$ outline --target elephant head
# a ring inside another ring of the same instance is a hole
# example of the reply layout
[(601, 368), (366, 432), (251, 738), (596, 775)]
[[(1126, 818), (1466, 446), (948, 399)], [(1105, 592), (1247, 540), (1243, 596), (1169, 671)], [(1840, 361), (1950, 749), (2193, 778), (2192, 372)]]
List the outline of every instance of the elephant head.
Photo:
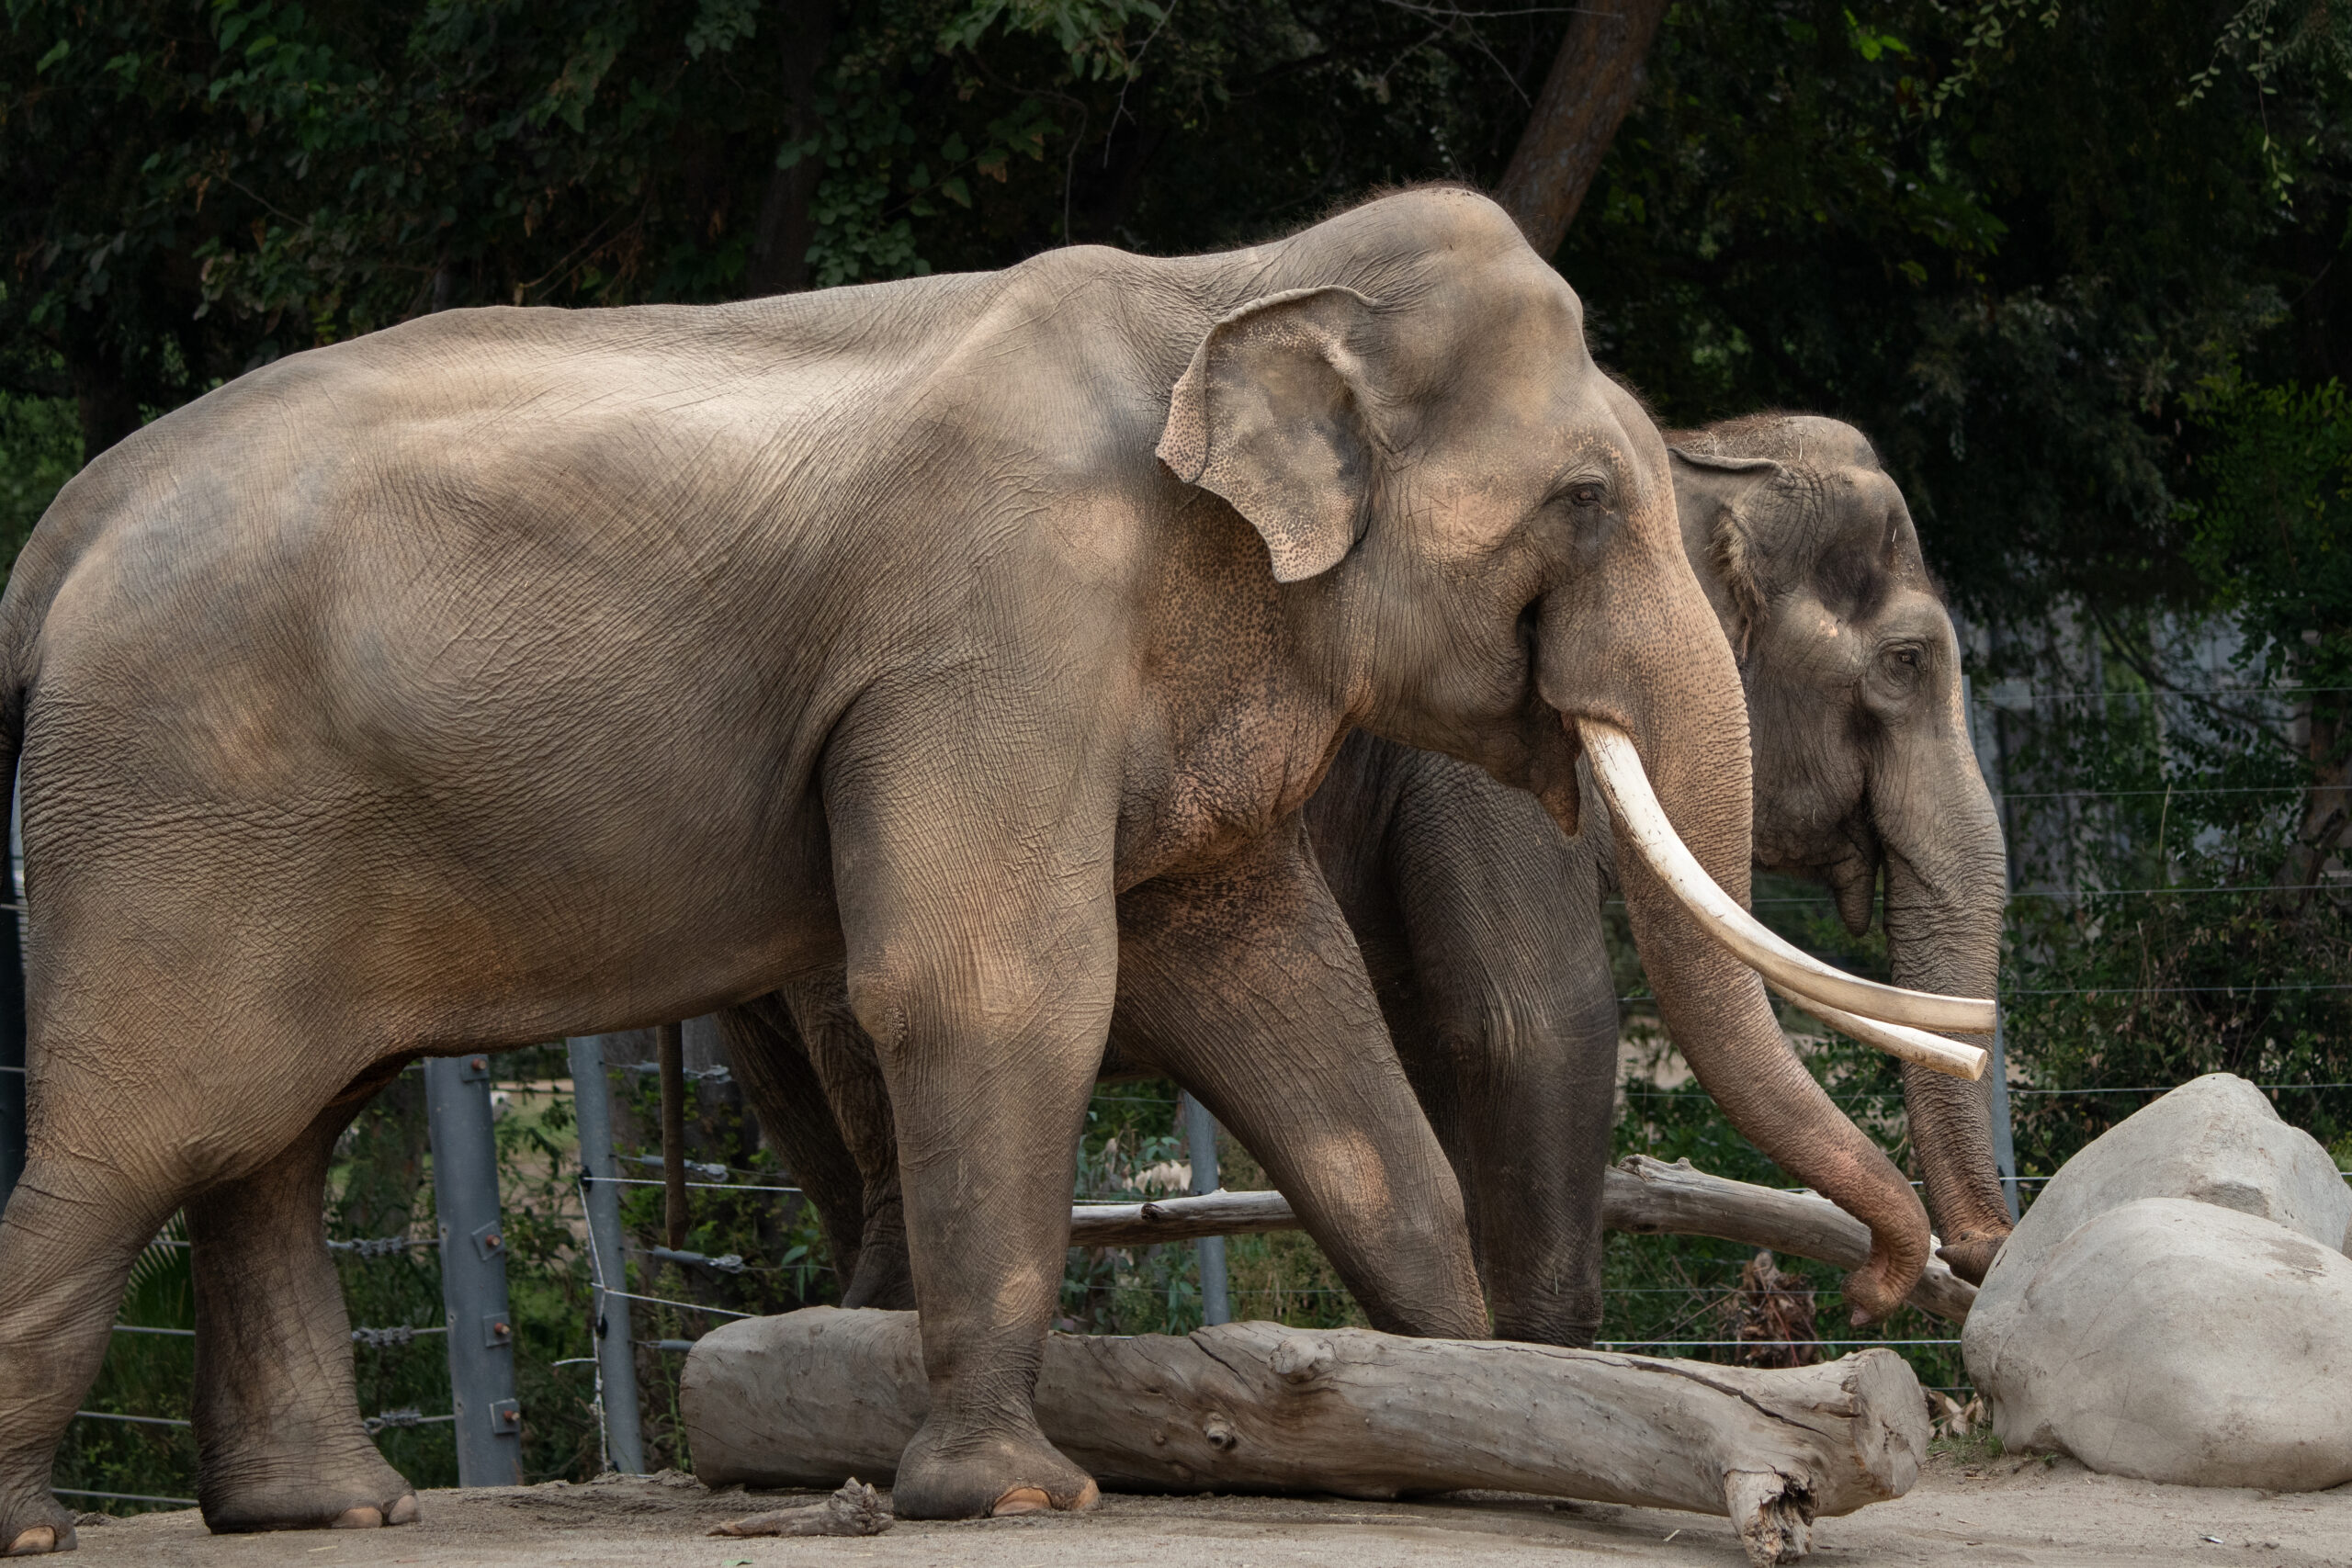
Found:
[[(1724, 945), (1721, 911), (1745, 902), (1750, 861), (1749, 717), (1731, 651), (1684, 550), (1666, 445), (1634, 399), (1595, 367), (1584, 343), (1580, 302), (1492, 205), (1463, 192), (1420, 192), (1368, 205), (1292, 241), (1264, 276), (1278, 286), (1216, 322), (1175, 387), (1159, 455), (1177, 478), (1219, 494), (1261, 535), (1309, 650), (1348, 695), (1351, 721), (1408, 744), (1448, 752), (1534, 792), (1571, 834), (1579, 817), (1577, 761), (1588, 740), (1611, 745), (1610, 790), (1657, 801), (1635, 838), (1645, 852), (1619, 855), (1634, 929), (1668, 1025), (1731, 1121), (1780, 1165), (1870, 1224), (1874, 1253), (1846, 1288), (1859, 1317), (1877, 1317), (1900, 1301), (1927, 1258), (1927, 1216), (1899, 1171), (1833, 1104), (1789, 1050), (1748, 959)], [(1368, 290), (1317, 285), (1312, 240), (1380, 249), (1352, 230), (1443, 206), (1453, 235), (1436, 265), (1395, 268)], [(1842, 997), (1867, 1014), (1895, 993), (1856, 981)]]
[[(1904, 499), (1859, 431), (1830, 419), (1767, 413), (1669, 436), (1684, 542), (1743, 672), (1754, 751), (1753, 849), (1758, 866), (1826, 882), (1849, 931), (1866, 931), (1883, 871), (1885, 929), (1897, 985), (1977, 998), (1994, 995), (2006, 894), (2006, 854), (1996, 815), (1969, 738), (1954, 627), (1928, 572)], [(1992, 1158), (1986, 1086), (1911, 1065), (1904, 1072), (1910, 1130), (1949, 1264), (1966, 1279), (1980, 1280), (2010, 1228)]]

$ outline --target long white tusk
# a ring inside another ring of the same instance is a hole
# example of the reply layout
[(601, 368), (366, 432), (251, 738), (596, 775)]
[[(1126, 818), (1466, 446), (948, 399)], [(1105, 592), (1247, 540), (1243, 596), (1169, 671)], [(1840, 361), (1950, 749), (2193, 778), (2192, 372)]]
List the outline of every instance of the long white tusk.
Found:
[(1878, 984), (1848, 974), (1813, 958), (1770, 931), (1724, 893), (1703, 870), (1665, 817), (1630, 737), (1614, 726), (1587, 717), (1577, 721), (1592, 770), (1622, 832), (1628, 836), (1649, 865), (1710, 935), (1773, 984), (1814, 1001), (1873, 1021), (1945, 1032), (1991, 1033), (1995, 1027), (1995, 1005), (1991, 1000), (1949, 997)]
[(1870, 1020), (1833, 1007), (1776, 984), (1773, 988), (1836, 1030), (1896, 1057), (1944, 1074), (1973, 1081), (1982, 1077), (1989, 1058), (1986, 1050), (1902, 1025)]

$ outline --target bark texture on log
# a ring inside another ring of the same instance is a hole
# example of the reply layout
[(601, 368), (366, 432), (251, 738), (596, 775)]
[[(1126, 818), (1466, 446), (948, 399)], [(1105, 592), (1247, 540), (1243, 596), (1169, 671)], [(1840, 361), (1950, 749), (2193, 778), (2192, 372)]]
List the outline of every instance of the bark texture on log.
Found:
[[(1673, 1234), (1712, 1236), (1822, 1261), (1849, 1269), (1860, 1268), (1869, 1256), (1869, 1229), (1826, 1200), (1809, 1192), (1784, 1191), (1708, 1175), (1680, 1162), (1672, 1165), (1635, 1155), (1607, 1172), (1603, 1201), (1603, 1227), (1635, 1234)], [(1220, 1192), (1137, 1204), (1080, 1206), (1073, 1210), (1069, 1245), (1088, 1247), (1149, 1245), (1217, 1235), (1298, 1229), (1296, 1218), (1280, 1192)], [(1933, 1258), (1907, 1302), (1954, 1322), (1964, 1321), (1977, 1290)]]
[(1617, 130), (1637, 96), (1644, 79), (1644, 62), (1668, 6), (1668, 0), (1589, 0), (1572, 15), (1566, 36), (1496, 194), (1498, 201), (1516, 219), (1535, 252), (1548, 259), (1558, 249)]
[[(1363, 1330), (1300, 1330), (1255, 1322), (1214, 1326), (1187, 1337), (1049, 1337), (1035, 1396), (1046, 1435), (1109, 1489), (1132, 1491), (1324, 1492), (1368, 1499), (1482, 1487), (1729, 1516), (1755, 1562), (1792, 1562), (1807, 1548), (1811, 1520), (1901, 1495), (1914, 1483), (1930, 1435), (1922, 1394), (1909, 1367), (1891, 1351), (1871, 1350), (1816, 1367), (1770, 1371), (1518, 1344), (1410, 1339)], [(915, 1314), (818, 1308), (726, 1325), (697, 1342), (681, 1376), (682, 1408), (699, 1477), (710, 1484), (831, 1486), (847, 1475), (888, 1476), (929, 1404)]]

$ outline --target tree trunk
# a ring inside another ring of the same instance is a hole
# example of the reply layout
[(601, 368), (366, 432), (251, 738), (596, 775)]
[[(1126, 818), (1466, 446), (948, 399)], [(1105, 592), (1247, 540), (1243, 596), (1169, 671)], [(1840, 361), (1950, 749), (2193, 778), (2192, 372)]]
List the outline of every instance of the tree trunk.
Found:
[[(790, 168), (771, 168), (759, 215), (745, 287), (747, 299), (808, 288), (807, 253), (814, 238), (809, 209), (824, 166), (821, 155), (804, 155)], [(820, 70), (834, 28), (834, 0), (798, 0), (781, 8), (780, 85), (790, 106), (786, 119), (786, 136), (801, 142), (822, 130), (815, 103)]]
[[(1035, 1402), (1046, 1436), (1110, 1490), (1322, 1493), (1372, 1498), (1478, 1488), (1680, 1509), (1733, 1518), (1753, 1563), (1792, 1562), (1807, 1549), (1811, 1520), (1902, 1495), (1915, 1481), (1930, 1436), (1923, 1394), (1907, 1365), (1891, 1351), (1873, 1349), (1815, 1368), (1760, 1370), (1517, 1344), (1412, 1339), (1364, 1330), (1298, 1330), (1260, 1323), (1217, 1325), (1186, 1337), (1049, 1337)], [(728, 1325), (699, 1340), (681, 1376), (681, 1406), (699, 1476), (706, 1483), (832, 1487), (853, 1473), (876, 1481), (894, 1474), (900, 1452), (929, 1408), (916, 1314), (820, 1308)]]
[(1566, 34), (1497, 192), (1497, 199), (1513, 216), (1538, 254), (1548, 258), (1556, 252), (1599, 169), (1610, 143), (1644, 85), (1644, 62), (1668, 6), (1668, 0), (1591, 0), (1572, 14)]
[[(1609, 1229), (1635, 1234), (1674, 1234), (1713, 1236), (1853, 1269), (1867, 1260), (1871, 1242), (1867, 1227), (1834, 1204), (1810, 1192), (1786, 1191), (1715, 1177), (1689, 1167), (1634, 1155), (1607, 1173), (1603, 1196), (1603, 1225)], [(1084, 1247), (1153, 1245), (1214, 1235), (1242, 1235), (1299, 1228), (1295, 1215), (1281, 1192), (1223, 1192), (1137, 1204), (1082, 1205), (1073, 1211), (1070, 1245)], [(1907, 1303), (1956, 1322), (1964, 1321), (1977, 1292), (1932, 1257)]]
[(77, 409), (83, 439), (82, 461), (86, 464), (141, 427), (142, 422), (138, 398), (117, 353), (97, 342), (100, 327), (96, 321), (83, 316), (76, 323), (81, 329), (67, 331), (62, 354)]
[(2276, 874), (2270, 902), (2274, 912), (2290, 920), (2310, 905), (2331, 860), (2338, 853), (2352, 825), (2352, 756), (2337, 756), (2342, 730), (2329, 710), (2340, 711), (2341, 699), (2324, 705), (2308, 695), (2299, 704), (2297, 716), (2313, 780), (2305, 796), (2300, 830)]

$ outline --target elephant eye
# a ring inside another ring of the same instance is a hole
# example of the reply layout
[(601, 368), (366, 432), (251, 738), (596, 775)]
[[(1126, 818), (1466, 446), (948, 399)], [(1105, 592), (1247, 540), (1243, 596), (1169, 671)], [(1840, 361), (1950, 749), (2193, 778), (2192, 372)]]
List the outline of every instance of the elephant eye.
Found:
[(1574, 506), (1582, 509), (1599, 508), (1605, 503), (1606, 496), (1605, 487), (1598, 482), (1583, 482), (1571, 487), (1566, 493), (1567, 500)]
[(1888, 650), (1885, 656), (1890, 673), (1901, 680), (1908, 681), (1916, 678), (1923, 667), (1923, 657), (1920, 649), (1912, 646), (1900, 646)]

